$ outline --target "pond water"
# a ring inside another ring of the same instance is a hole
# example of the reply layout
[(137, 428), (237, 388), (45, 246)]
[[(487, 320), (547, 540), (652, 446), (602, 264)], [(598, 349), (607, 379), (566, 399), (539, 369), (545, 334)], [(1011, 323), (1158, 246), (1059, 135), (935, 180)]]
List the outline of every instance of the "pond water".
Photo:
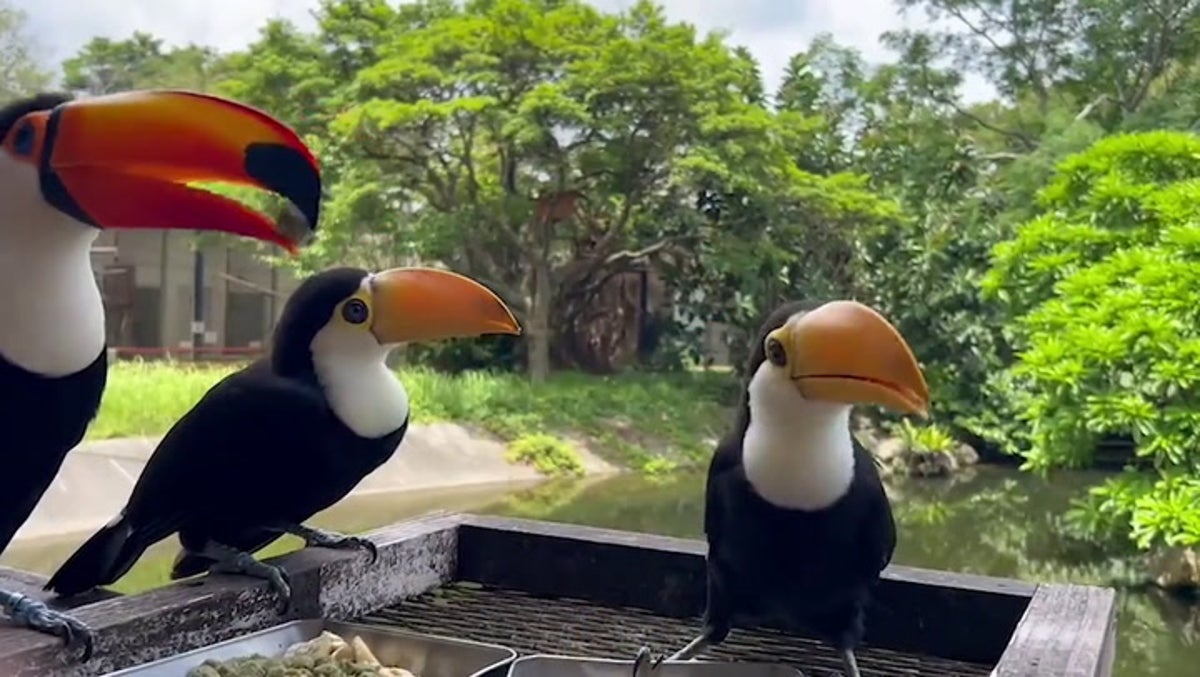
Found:
[[(1059, 517), (1072, 496), (1100, 477), (1087, 473), (1060, 474), (1048, 482), (1006, 468), (984, 467), (951, 481), (898, 481), (891, 488), (900, 534), (895, 560), (898, 564), (1036, 581), (1118, 584), (1134, 577), (1129, 563), (1105, 559), (1097, 554), (1066, 546), (1060, 538)], [(312, 521), (316, 525), (353, 532), (368, 529), (435, 509), (465, 510), (696, 538), (701, 537), (702, 475), (684, 475), (654, 479), (631, 475), (602, 480), (551, 482), (531, 487), (495, 486), (464, 490), (358, 497), (343, 502)], [(1200, 659), (1200, 607), (1175, 602), (1158, 593), (1127, 590), (1120, 594), (1117, 677), (1180, 677), (1197, 675)], [(17, 542), (0, 559), (3, 565), (49, 574), (87, 534), (47, 542)], [(177, 546), (173, 541), (159, 544), (115, 587), (126, 593), (164, 584)], [(263, 554), (273, 554), (299, 547), (297, 539), (284, 539)]]

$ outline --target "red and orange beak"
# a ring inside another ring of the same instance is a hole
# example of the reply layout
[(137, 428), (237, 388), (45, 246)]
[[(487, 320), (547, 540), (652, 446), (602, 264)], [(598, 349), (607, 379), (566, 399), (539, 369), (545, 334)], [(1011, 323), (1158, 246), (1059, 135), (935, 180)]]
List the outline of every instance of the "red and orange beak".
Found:
[[(292, 129), (261, 111), (223, 98), (190, 92), (159, 90), (129, 92), (71, 101), (50, 110), (31, 113), (15, 123), (2, 146), (11, 156), (37, 166), (43, 198), (57, 209), (78, 220), (100, 228), (170, 228), (227, 232), (275, 243), (293, 252), (311, 238), (319, 219), (321, 181), (317, 160)], [(286, 198), (300, 217), (281, 224), (235, 201), (187, 184), (197, 182), (220, 182), (265, 189)]]

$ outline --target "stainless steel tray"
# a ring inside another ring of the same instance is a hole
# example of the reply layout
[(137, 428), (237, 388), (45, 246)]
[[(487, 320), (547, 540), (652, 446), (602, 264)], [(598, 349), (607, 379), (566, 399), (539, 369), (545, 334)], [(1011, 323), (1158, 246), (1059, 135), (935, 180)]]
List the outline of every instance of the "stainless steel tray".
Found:
[(348, 640), (358, 634), (384, 665), (403, 667), (418, 677), (477, 677), (505, 675), (505, 669), (516, 657), (516, 651), (497, 645), (409, 632), (387, 627), (316, 619), (295, 621), (171, 657), (110, 673), (104, 677), (184, 677), (188, 671), (208, 660), (222, 661), (257, 654), (270, 657), (280, 656), (291, 645), (317, 637), (326, 629)]
[[(633, 660), (600, 659), (553, 655), (531, 655), (514, 660), (509, 669), (508, 677), (632, 677)], [(741, 662), (675, 661), (662, 663), (652, 672), (645, 668), (641, 673), (655, 677), (804, 677), (800, 671), (780, 664)]]

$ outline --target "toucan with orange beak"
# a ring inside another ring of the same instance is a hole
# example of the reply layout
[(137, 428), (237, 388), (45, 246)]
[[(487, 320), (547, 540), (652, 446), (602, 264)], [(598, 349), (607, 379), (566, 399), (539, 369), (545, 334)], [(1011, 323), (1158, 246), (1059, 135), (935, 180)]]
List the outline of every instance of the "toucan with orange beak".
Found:
[(205, 572), (240, 574), (265, 579), (287, 609), (292, 595), (285, 570), (255, 559), (252, 554), (288, 533), (299, 537), (309, 546), (364, 549), (375, 559), (373, 542), (309, 527), (302, 523), (347, 495), (362, 479), (392, 457), (408, 429), (410, 406), (406, 389), (386, 363), (387, 353), (402, 343), (491, 334), (520, 334), (520, 327), (507, 306), (491, 290), (464, 276), (433, 268), (400, 268), (374, 273), (354, 268), (333, 268), (306, 279), (288, 300), (275, 330), (269, 355), (220, 381), (170, 429), (151, 456), (122, 512), (81, 546), (51, 578), (46, 588), (68, 597), (114, 582), (126, 573), (148, 547), (176, 532), (183, 547), (171, 574), (173, 580)]
[[(854, 652), (864, 633), (864, 612), (872, 589), (892, 557), (897, 539), (893, 515), (872, 455), (853, 438), (850, 425), (851, 408), (856, 404), (879, 405), (907, 414), (927, 415), (930, 394), (916, 359), (898, 331), (872, 308), (847, 300), (819, 305), (788, 303), (771, 314), (762, 326), (748, 363), (748, 379), (731, 432), (718, 444), (707, 475), (704, 527), (708, 543), (706, 605), (701, 635), (667, 660), (683, 661), (724, 640), (735, 624), (781, 623), (783, 627), (807, 629), (839, 650), (847, 677), (860, 677)], [(638, 663), (644, 663), (650, 652), (643, 647)]]
[[(139, 91), (76, 100), (67, 95), (42, 94), (0, 107), (0, 403), (0, 451), (5, 483), (0, 493), (0, 552), (7, 546), (56, 476), (68, 451), (79, 443), (98, 409), (107, 376), (105, 313), (91, 263), (91, 246), (102, 228), (176, 228), (227, 232), (271, 242), (293, 251), (308, 239), (317, 225), (322, 184), (316, 159), (293, 131), (261, 111), (216, 97), (175, 91)], [(16, 624), (63, 637), (71, 647), (82, 643), (84, 660), (91, 654), (91, 636), (84, 624), (28, 596), (0, 590), (0, 605)], [(287, 227), (236, 202), (188, 184), (205, 181), (251, 186), (278, 194), (289, 202)]]

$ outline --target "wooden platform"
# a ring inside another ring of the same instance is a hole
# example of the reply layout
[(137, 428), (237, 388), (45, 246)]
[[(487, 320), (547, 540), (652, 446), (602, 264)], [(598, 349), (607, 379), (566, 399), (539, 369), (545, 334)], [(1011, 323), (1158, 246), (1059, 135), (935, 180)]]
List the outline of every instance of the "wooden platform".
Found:
[[(298, 618), (352, 618), (504, 644), (522, 653), (546, 652), (629, 658), (644, 643), (659, 651), (673, 650), (697, 631), (704, 602), (703, 542), (551, 523), (478, 516), (438, 514), (395, 525), (370, 534), (380, 546), (380, 561), (370, 568), (361, 554), (309, 548), (278, 559), (289, 571), (295, 592), (293, 614), (281, 617), (265, 583), (229, 576), (203, 577), (135, 596), (83, 601), (76, 614), (97, 631), (96, 655), (86, 664), (73, 663), (55, 639), (23, 630), (0, 628), (0, 676), (92, 676), (189, 650)], [(858, 656), (864, 675), (1043, 677), (1108, 677), (1114, 660), (1115, 594), (1111, 589), (1084, 586), (1046, 585), (893, 566), (886, 573), (869, 614), (866, 645)], [(782, 661), (796, 666), (812, 677), (837, 674), (837, 658), (821, 644), (783, 628), (736, 629), (725, 643), (706, 656), (713, 659)], [(37, 578), (22, 574), (25, 585), (36, 586)]]

